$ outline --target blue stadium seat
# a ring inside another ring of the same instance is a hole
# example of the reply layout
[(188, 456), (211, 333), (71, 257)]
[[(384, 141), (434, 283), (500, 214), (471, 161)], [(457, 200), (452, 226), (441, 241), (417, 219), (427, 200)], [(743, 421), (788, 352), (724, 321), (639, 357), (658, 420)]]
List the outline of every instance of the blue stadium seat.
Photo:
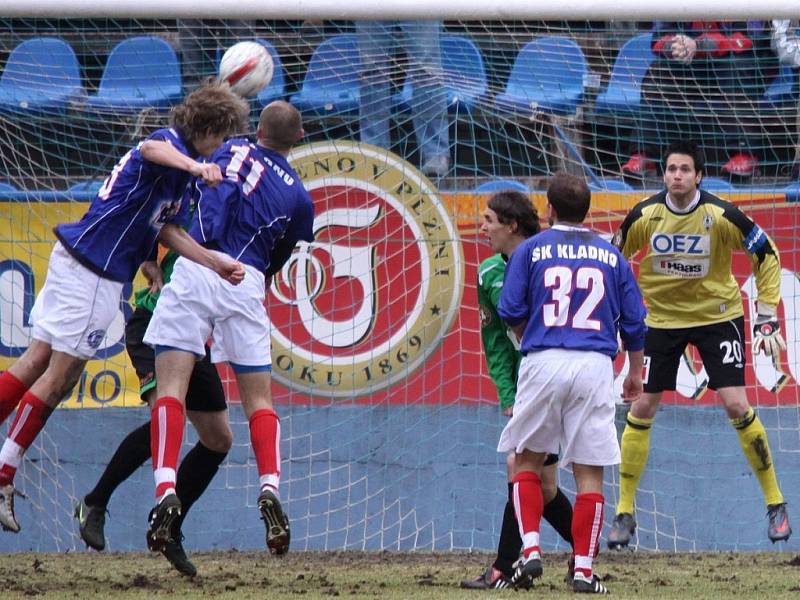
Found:
[(8, 114), (21, 114), (64, 113), (69, 107), (72, 101), (81, 99), (85, 94), (81, 81), (79, 65), (75, 53), (65, 41), (59, 38), (33, 38), (20, 43), (9, 55), (0, 79), (0, 112)]
[(700, 188), (710, 192), (720, 192), (735, 191), (736, 189), (734, 185), (728, 180), (717, 177), (706, 177), (704, 176), (700, 184)]
[(504, 92), (495, 97), (495, 103), (498, 110), (518, 114), (529, 115), (536, 110), (559, 115), (569, 115), (575, 113), (579, 104), (583, 99), (587, 66), (583, 53), (577, 43), (572, 39), (558, 36), (544, 36), (525, 45), (517, 56)]
[(634, 188), (626, 182), (620, 179), (606, 178), (600, 178), (597, 182), (593, 180), (589, 180), (589, 187), (591, 191), (632, 191), (636, 188)]
[(614, 64), (607, 89), (597, 96), (595, 109), (597, 113), (610, 113), (615, 114), (636, 112), (640, 108), (642, 99), (641, 88), (645, 76), (651, 64), (655, 58), (651, 50), (651, 44), (652, 34), (646, 33), (635, 37), (629, 40), (621, 47)]
[(503, 179), (497, 179), (484, 182), (475, 188), (475, 193), (480, 193), (485, 194), (508, 190), (517, 191), (528, 193), (530, 192), (529, 188), (521, 182), (515, 180)]
[(164, 40), (158, 37), (142, 36), (125, 39), (115, 46), (109, 55), (102, 77), (97, 94), (89, 96), (87, 100), (87, 109), (97, 111), (124, 112), (136, 112), (147, 107), (166, 108), (180, 101), (182, 97), (182, 81), (179, 61), (174, 49)]
[(276, 49), (269, 41), (262, 39), (257, 39), (268, 51), (272, 59), (274, 68), (272, 79), (268, 85), (256, 96), (256, 103), (259, 109), (273, 101), (284, 98), (286, 94), (285, 87), (285, 71), (280, 58)]
[(796, 72), (790, 65), (782, 65), (778, 74), (765, 92), (763, 98), (764, 102), (769, 106), (777, 108), (785, 106), (789, 106), (793, 107), (797, 104), (798, 82)]
[[(457, 36), (442, 36), (440, 42), (443, 76), (447, 99), (448, 110), (454, 113), (473, 112), (479, 103), (487, 94), (488, 83), (484, 61), (480, 51), (471, 39)], [(412, 79), (407, 77), (402, 91), (394, 96), (395, 107), (402, 111), (410, 111), (414, 92)]]
[(290, 101), (301, 112), (315, 116), (354, 116), (358, 114), (360, 96), (359, 87), (360, 58), (356, 35), (335, 35), (321, 43), (314, 52), (311, 59), (299, 93), (292, 95)]

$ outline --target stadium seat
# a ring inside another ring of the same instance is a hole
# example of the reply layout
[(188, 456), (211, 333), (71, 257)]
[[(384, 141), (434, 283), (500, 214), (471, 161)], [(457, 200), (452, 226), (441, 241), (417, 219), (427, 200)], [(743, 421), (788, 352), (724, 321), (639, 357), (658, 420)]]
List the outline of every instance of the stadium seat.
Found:
[(115, 46), (110, 53), (102, 76), (97, 94), (88, 96), (87, 106), (90, 111), (129, 112), (137, 112), (145, 108), (167, 108), (182, 99), (182, 81), (179, 61), (174, 49), (164, 40), (158, 37), (140, 36), (126, 39)]
[(274, 46), (269, 41), (262, 39), (258, 39), (257, 41), (265, 47), (271, 56), (273, 63), (273, 74), (272, 79), (268, 85), (256, 96), (256, 103), (259, 108), (259, 110), (274, 100), (282, 99), (286, 96), (285, 87), (285, 71), (278, 53)]
[(735, 191), (735, 186), (729, 181), (725, 179), (717, 177), (703, 177), (700, 184), (700, 188), (710, 192), (716, 192)]
[(0, 79), (0, 112), (8, 114), (43, 114), (64, 113), (73, 101), (81, 99), (85, 94), (81, 81), (79, 65), (75, 53), (65, 41), (59, 38), (33, 38), (20, 43), (9, 55)]
[(525, 193), (529, 193), (530, 191), (526, 185), (519, 181), (506, 179), (497, 179), (484, 182), (475, 188), (475, 193), (485, 194), (508, 190), (519, 191)]
[(614, 63), (609, 83), (607, 89), (597, 96), (595, 108), (596, 112), (602, 114), (634, 113), (640, 108), (642, 98), (641, 89), (644, 78), (651, 64), (655, 58), (651, 50), (651, 34), (647, 33), (635, 37), (627, 41), (621, 48)]
[(570, 115), (575, 113), (579, 104), (583, 99), (587, 66), (583, 53), (577, 43), (569, 38), (557, 36), (540, 37), (524, 46), (517, 56), (505, 90), (495, 98), (495, 105), (499, 111), (525, 115), (538, 111), (559, 115)]
[[(487, 94), (488, 83), (484, 61), (477, 47), (471, 39), (457, 36), (441, 36), (440, 45), (444, 85), (446, 90), (448, 110), (453, 113), (473, 112), (482, 98)], [(394, 96), (395, 109), (402, 111), (411, 111), (414, 88), (412, 79), (407, 77), (401, 92)]]
[(795, 70), (790, 65), (782, 65), (777, 76), (766, 90), (763, 97), (764, 102), (769, 106), (776, 108), (788, 106), (794, 107), (797, 103), (798, 83)]
[(591, 191), (632, 191), (635, 189), (629, 184), (621, 179), (605, 178), (601, 178), (596, 181), (590, 180), (588, 185)]
[(355, 35), (336, 35), (326, 40), (317, 47), (312, 56), (300, 90), (297, 94), (292, 95), (290, 100), (301, 112), (314, 116), (354, 116), (358, 114), (360, 94), (359, 89), (360, 56)]

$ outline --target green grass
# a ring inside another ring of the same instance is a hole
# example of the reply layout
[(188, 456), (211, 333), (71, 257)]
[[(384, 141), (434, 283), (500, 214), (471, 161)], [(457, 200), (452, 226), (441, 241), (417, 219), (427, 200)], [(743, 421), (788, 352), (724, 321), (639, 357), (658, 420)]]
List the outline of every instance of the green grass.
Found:
[[(229, 552), (198, 553), (192, 557), (201, 575), (191, 580), (177, 575), (162, 557), (135, 553), (8, 554), (0, 556), (0, 598), (102, 598), (108, 600), (123, 598), (200, 598), (241, 599), (288, 598), (319, 599), (341, 598), (424, 599), (481, 598), (488, 593), (459, 590), (459, 581), (476, 576), (493, 559), (489, 554), (429, 553), (294, 552), (283, 558), (274, 558), (263, 552)], [(792, 553), (703, 553), (693, 554), (604, 552), (595, 564), (615, 598), (646, 599), (800, 599), (800, 555)], [(489, 591), (492, 598), (575, 598), (563, 582), (566, 566), (566, 555), (545, 555), (545, 574), (531, 592)]]

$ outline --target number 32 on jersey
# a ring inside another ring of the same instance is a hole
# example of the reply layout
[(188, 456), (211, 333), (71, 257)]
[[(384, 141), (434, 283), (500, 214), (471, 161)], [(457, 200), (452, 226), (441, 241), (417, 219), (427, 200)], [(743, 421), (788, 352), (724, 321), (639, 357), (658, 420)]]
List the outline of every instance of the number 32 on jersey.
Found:
[[(603, 273), (600, 269), (593, 267), (581, 267), (574, 271), (567, 266), (552, 266), (544, 270), (544, 287), (550, 291), (550, 301), (543, 304), (543, 321), (545, 326), (552, 327), (569, 327), (597, 331), (601, 330), (601, 321), (592, 318), (592, 314), (605, 295), (605, 289)], [(586, 290), (587, 294), (583, 300), (574, 305), (572, 294), (576, 290)]]

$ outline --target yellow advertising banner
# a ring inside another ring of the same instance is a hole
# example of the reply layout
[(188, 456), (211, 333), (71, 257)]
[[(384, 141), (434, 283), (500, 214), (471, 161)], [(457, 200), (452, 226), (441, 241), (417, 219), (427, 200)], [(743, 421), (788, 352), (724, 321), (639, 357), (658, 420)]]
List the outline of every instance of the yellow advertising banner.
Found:
[[(29, 345), (31, 337), (29, 315), (36, 295), (44, 284), (49, 257), (55, 238), (51, 228), (58, 223), (79, 220), (88, 207), (88, 203), (66, 202), (0, 202), (0, 370), (6, 369)], [(100, 358), (90, 361), (70, 395), (61, 405), (66, 408), (95, 408), (103, 406), (143, 406), (138, 396), (138, 381), (124, 348), (124, 322), (131, 309), (126, 302), (121, 302), (120, 310), (100, 350)], [(125, 289), (129, 295), (131, 287)]]

